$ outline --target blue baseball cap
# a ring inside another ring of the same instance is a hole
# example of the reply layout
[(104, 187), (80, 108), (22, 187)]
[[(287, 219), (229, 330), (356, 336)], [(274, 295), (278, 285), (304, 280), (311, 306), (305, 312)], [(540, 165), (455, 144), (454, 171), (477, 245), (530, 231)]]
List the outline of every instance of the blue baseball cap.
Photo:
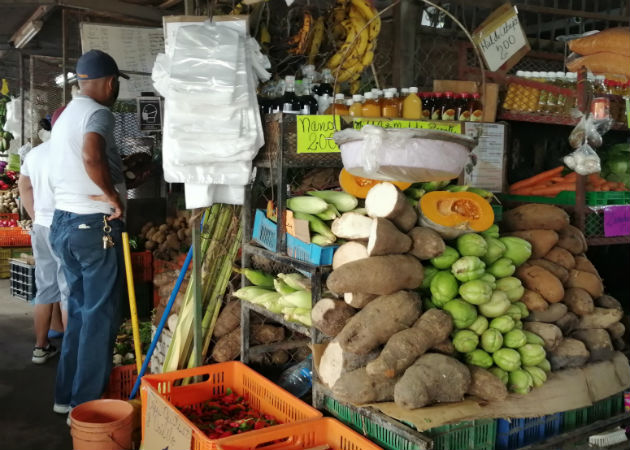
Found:
[(79, 58), (76, 68), (76, 72), (78, 80), (88, 80), (97, 79), (110, 76), (119, 76), (129, 80), (129, 76), (119, 71), (118, 67), (114, 59), (108, 54), (99, 50), (90, 50)]

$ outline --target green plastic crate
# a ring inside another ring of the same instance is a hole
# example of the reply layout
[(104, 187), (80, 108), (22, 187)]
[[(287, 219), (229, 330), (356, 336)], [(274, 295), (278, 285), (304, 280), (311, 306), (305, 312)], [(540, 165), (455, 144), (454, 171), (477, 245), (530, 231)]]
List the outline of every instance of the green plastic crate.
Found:
[(428, 436), (433, 440), (433, 450), (494, 450), (495, 446), (497, 427), (497, 422), (493, 419), (484, 419), (480, 420), (469, 421), (437, 427), (422, 433)]
[(567, 411), (563, 413), (563, 432), (567, 432), (581, 427), (589, 423), (588, 418), (588, 411), (589, 407), (583, 407), (585, 408), (574, 409), (576, 410)]
[(575, 410), (564, 412), (563, 432), (567, 432), (585, 425), (591, 424), (599, 420), (603, 420), (620, 414), (624, 411), (623, 396), (623, 391), (608, 398), (599, 401), (589, 407), (580, 408)]
[[(504, 201), (551, 204), (560, 205), (575, 205), (576, 201), (576, 196), (574, 191), (563, 191), (554, 197), (534, 196), (526, 196), (507, 194), (499, 194), (500, 199)], [(630, 191), (614, 191), (610, 192), (586, 192), (586, 204), (590, 206), (624, 205), (630, 203)]]

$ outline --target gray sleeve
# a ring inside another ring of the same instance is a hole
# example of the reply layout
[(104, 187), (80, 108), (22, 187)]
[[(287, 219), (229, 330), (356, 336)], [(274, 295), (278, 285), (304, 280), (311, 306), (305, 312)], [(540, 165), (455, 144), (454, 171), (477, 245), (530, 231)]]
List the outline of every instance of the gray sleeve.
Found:
[(114, 116), (109, 110), (105, 109), (99, 109), (90, 116), (87, 123), (85, 133), (93, 132), (100, 135), (106, 140), (108, 140), (112, 133), (114, 128)]

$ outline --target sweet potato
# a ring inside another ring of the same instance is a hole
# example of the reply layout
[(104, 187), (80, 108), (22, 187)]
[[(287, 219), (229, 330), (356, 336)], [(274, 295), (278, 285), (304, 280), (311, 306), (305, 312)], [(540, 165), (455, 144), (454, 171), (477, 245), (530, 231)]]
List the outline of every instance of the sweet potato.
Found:
[(524, 293), (520, 300), (527, 306), (528, 310), (533, 311), (544, 311), (548, 309), (549, 305), (541, 295), (536, 292), (532, 291), (528, 289), (525, 289)]
[(415, 227), (407, 234), (412, 240), (412, 247), (409, 253), (421, 260), (427, 260), (440, 255), (445, 251), (445, 243), (441, 236), (435, 231), (429, 228), (423, 227)]
[(525, 204), (508, 211), (503, 214), (502, 224), (506, 230), (517, 231), (539, 229), (554, 230), (558, 231), (566, 227), (570, 223), (568, 214), (562, 209), (552, 205), (542, 204)]
[(620, 302), (613, 297), (608, 295), (603, 295), (595, 299), (595, 305), (602, 308), (607, 308), (618, 309), (623, 311), (623, 308)]
[(526, 322), (523, 327), (525, 330), (530, 331), (538, 335), (544, 340), (545, 344), (544, 343), (545, 350), (550, 351), (554, 350), (559, 344), (563, 338), (560, 328), (553, 324), (538, 322)]
[(546, 259), (531, 259), (526, 262), (532, 265), (537, 265), (550, 272), (560, 280), (564, 284), (568, 280), (569, 276), (568, 270), (558, 264), (557, 264)]
[(367, 364), (367, 374), (391, 377), (400, 376), (419, 357), (432, 347), (446, 339), (450, 334), (453, 328), (453, 324), (450, 314), (438, 309), (432, 309), (424, 313), (414, 324), (413, 327), (394, 334), (387, 342), (379, 357)]
[(344, 373), (334, 385), (332, 390), (334, 397), (342, 401), (360, 405), (366, 403), (391, 401), (394, 397), (394, 390), (397, 380), (383, 377), (376, 377), (368, 375), (365, 368), (360, 368), (350, 372)]
[(581, 317), (576, 329), (588, 329), (607, 328), (616, 322), (619, 322), (623, 316), (623, 311), (616, 309), (603, 308), (595, 307), (593, 313)]
[(332, 272), (327, 281), (327, 286), (331, 291), (339, 293), (352, 292), (358, 292), (382, 295), (387, 295), (405, 289), (416, 289), (421, 285), (423, 278), (423, 267), (417, 258), (409, 255), (388, 255), (386, 256), (375, 256), (347, 263)]
[(524, 231), (518, 231), (507, 234), (510, 236), (514, 236), (519, 237), (529, 242), (532, 246), (532, 253), (531, 258), (535, 259), (538, 258), (542, 258), (555, 246), (558, 241), (558, 233), (552, 230), (526, 230)]
[(367, 246), (368, 256), (375, 256), (407, 253), (411, 248), (412, 242), (411, 237), (401, 232), (389, 219), (380, 218), (373, 219)]
[(580, 288), (567, 288), (565, 291), (565, 295), (563, 302), (568, 306), (569, 310), (579, 316), (583, 316), (592, 313), (594, 310), (594, 303), (592, 298), (588, 292)]
[(578, 255), (584, 253), (588, 248), (586, 240), (582, 232), (577, 228), (571, 225), (569, 225), (558, 232), (559, 240), (556, 246), (566, 249), (574, 255)]
[(394, 334), (411, 326), (419, 317), (421, 310), (421, 303), (417, 294), (407, 291), (400, 291), (394, 294), (381, 296), (371, 302), (351, 318), (336, 338), (343, 349), (356, 354), (367, 354), (381, 345), (386, 343)]
[(285, 331), (283, 327), (276, 326), (265, 324), (255, 324), (251, 326), (251, 338), (252, 344), (268, 344), (283, 341), (285, 337)]
[(313, 326), (326, 335), (332, 337), (336, 336), (343, 328), (348, 321), (356, 312), (356, 310), (343, 301), (330, 299), (321, 299), (312, 308), (311, 314)]
[(556, 348), (556, 349), (548, 353), (548, 359), (550, 362), (553, 371), (569, 368), (582, 367), (588, 361), (590, 354), (584, 343), (576, 339), (570, 338), (565, 338)]
[(589, 329), (587, 330), (579, 330), (572, 333), (571, 337), (579, 340), (583, 342), (590, 353), (589, 361), (593, 362), (611, 359), (614, 353), (614, 350), (610, 336), (606, 330), (600, 329)]
[(241, 313), (240, 299), (229, 303), (223, 307), (216, 321), (214, 330), (212, 335), (216, 338), (220, 338), (235, 329), (240, 325)]
[(555, 322), (561, 318), (566, 314), (568, 310), (567, 306), (561, 303), (556, 303), (550, 305), (548, 309), (544, 311), (532, 311), (529, 316), (525, 320), (534, 322), (538, 322), (551, 323)]
[(469, 365), (468, 368), (471, 375), (471, 383), (467, 393), (477, 397), (485, 401), (500, 401), (506, 399), (508, 394), (506, 385), (496, 376), (490, 372), (480, 367)]
[(410, 367), (406, 370), (404, 374), (396, 384), (394, 390), (394, 401), (400, 407), (407, 409), (416, 409), (433, 403), (461, 401), (471, 385), (471, 374), (466, 366), (452, 357), (434, 353), (429, 353), (422, 356)]
[(575, 260), (572, 254), (568, 251), (563, 248), (556, 246), (547, 253), (543, 258), (547, 260), (557, 264), (563, 267), (568, 270), (574, 269), (575, 265)]
[(600, 298), (603, 294), (603, 284), (600, 278), (594, 274), (577, 270), (571, 270), (569, 273), (569, 278), (565, 285), (569, 288), (581, 288), (585, 290), (594, 298)]
[(547, 302), (554, 303), (560, 302), (564, 296), (564, 289), (562, 283), (553, 274), (539, 266), (524, 264), (517, 269), (516, 274), (526, 288), (540, 294)]
[(364, 367), (370, 361), (378, 356), (378, 350), (364, 355), (359, 355), (343, 350), (338, 341), (333, 339), (326, 347), (322, 355), (319, 366), (318, 371), (319, 376), (322, 382), (332, 388), (343, 374)]
[(212, 352), (212, 358), (218, 362), (224, 362), (236, 359), (240, 353), (240, 338), (241, 328), (238, 327), (229, 333), (220, 338), (216, 343)]
[(564, 336), (568, 336), (577, 326), (579, 322), (579, 319), (577, 315), (571, 312), (569, 312), (557, 321), (555, 323), (561, 330)]
[(607, 327), (607, 331), (608, 331), (612, 339), (616, 339), (621, 338), (624, 336), (625, 332), (625, 327), (621, 322), (617, 322)]
[(576, 270), (587, 272), (596, 275), (601, 278), (597, 270), (587, 257), (581, 255), (575, 257), (576, 264), (574, 268)]

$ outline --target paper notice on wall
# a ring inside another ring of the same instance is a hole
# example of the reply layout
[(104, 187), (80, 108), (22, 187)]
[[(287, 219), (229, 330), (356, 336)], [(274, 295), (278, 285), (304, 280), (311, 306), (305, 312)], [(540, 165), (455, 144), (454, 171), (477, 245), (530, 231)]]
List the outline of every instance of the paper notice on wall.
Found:
[(173, 450), (191, 450), (192, 430), (190, 426), (177, 411), (162, 398), (153, 389), (147, 389), (147, 405), (145, 413), (145, 428), (143, 431), (143, 448), (150, 450), (160, 450), (164, 449)]
[(472, 163), (465, 166), (464, 180), (465, 184), (495, 192), (502, 192), (504, 180), (504, 167), (505, 145), (506, 125), (494, 123), (483, 123), (465, 122), (465, 134), (472, 137), (479, 136), (478, 140), (478, 144), (471, 152)]

